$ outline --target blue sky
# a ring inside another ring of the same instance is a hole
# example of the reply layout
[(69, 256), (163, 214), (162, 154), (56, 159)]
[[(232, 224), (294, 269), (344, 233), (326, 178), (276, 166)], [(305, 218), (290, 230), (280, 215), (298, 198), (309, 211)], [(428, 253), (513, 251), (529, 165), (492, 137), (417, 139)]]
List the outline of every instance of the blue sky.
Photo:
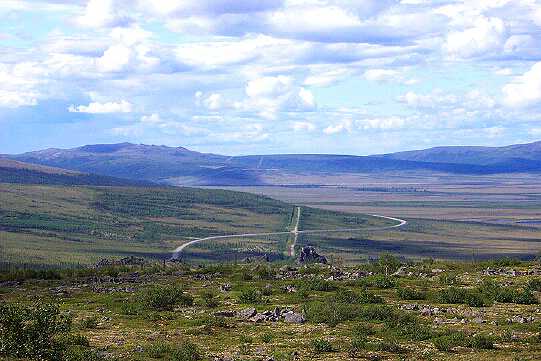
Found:
[(364, 155), (443, 145), (501, 145), (541, 140), (541, 0), (479, 0), (475, 1), (381, 0), (153, 0), (1, 0), (0, 5), (0, 153), (15, 153), (51, 147), (73, 147), (85, 144), (124, 142), (184, 146), (195, 150), (228, 154), (299, 153), (343, 153)]

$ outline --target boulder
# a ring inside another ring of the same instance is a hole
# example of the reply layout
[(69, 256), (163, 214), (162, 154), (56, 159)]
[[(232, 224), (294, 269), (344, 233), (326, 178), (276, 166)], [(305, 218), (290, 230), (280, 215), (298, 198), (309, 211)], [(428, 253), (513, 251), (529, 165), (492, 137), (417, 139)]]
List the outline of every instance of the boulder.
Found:
[(299, 263), (317, 263), (326, 264), (328, 263), (327, 258), (317, 253), (315, 248), (311, 246), (306, 246), (301, 249), (298, 260)]
[(256, 315), (257, 313), (256, 309), (254, 308), (246, 308), (248, 309), (244, 309), (238, 312), (237, 315), (238, 317), (244, 319), (248, 319)]
[(305, 316), (299, 313), (291, 312), (290, 313), (286, 313), (284, 317), (284, 321), (288, 323), (292, 323), (301, 324), (305, 322), (306, 321)]

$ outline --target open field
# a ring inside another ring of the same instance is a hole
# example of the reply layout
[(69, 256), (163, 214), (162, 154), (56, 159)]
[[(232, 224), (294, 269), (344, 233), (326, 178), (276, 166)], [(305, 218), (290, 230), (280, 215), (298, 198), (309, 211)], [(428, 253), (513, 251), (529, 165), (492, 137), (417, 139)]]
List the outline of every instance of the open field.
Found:
[(250, 192), (301, 205), (336, 211), (363, 214), (379, 214), (407, 219), (409, 224), (400, 229), (383, 232), (301, 236), (300, 244), (314, 244), (328, 252), (347, 261), (358, 261), (363, 258), (376, 256), (382, 252), (391, 252), (408, 257), (426, 257), (459, 259), (486, 258), (506, 256), (529, 258), (536, 256), (541, 250), (541, 182), (535, 177), (526, 175), (516, 176), (486, 176), (482, 177), (462, 176), (427, 177), (389, 174), (385, 176), (350, 175), (319, 177), (311, 175), (294, 179), (289, 186), (253, 187), (224, 187), (228, 189)]
[[(94, 263), (103, 257), (132, 255), (153, 258), (168, 259), (176, 247), (192, 240), (211, 236), (276, 232), (285, 232), (292, 229), (294, 206), (268, 198), (244, 193), (186, 188), (83, 187), (11, 185), (3, 184), (0, 188), (0, 253), (2, 265), (28, 265), (33, 267), (59, 265), (67, 267)], [(202, 262), (239, 260), (248, 257), (264, 257), (275, 260), (285, 259), (288, 255), (288, 234), (275, 236), (246, 238), (204, 242), (190, 247), (182, 256), (183, 260)], [(394, 222), (364, 215), (304, 208), (303, 229), (371, 228), (392, 225)]]
[[(541, 312), (539, 306), (541, 286), (541, 270), (539, 264), (514, 262), (456, 263), (427, 262), (402, 264), (396, 259), (385, 257), (376, 262), (354, 267), (320, 266), (316, 265), (288, 267), (259, 263), (191, 268), (184, 264), (174, 263), (111, 267), (73, 271), (50, 271), (46, 273), (0, 272), (0, 327), (16, 326), (0, 335), (0, 341), (8, 346), (0, 350), (0, 356), (10, 356), (16, 351), (31, 358), (32, 352), (57, 351), (56, 357), (47, 360), (236, 360), (240, 361), (259, 360), (291, 361), (296, 360), (449, 360), (532, 361), (541, 359)], [(70, 315), (68, 326), (43, 330), (39, 345), (34, 338), (24, 338), (29, 329), (17, 326), (29, 312), (52, 314), (40, 327), (64, 320), (61, 315)], [(9, 343), (10, 337), (20, 337), (25, 340), (15, 344)], [(59, 305), (59, 315), (51, 307), (43, 308), (50, 303)]]

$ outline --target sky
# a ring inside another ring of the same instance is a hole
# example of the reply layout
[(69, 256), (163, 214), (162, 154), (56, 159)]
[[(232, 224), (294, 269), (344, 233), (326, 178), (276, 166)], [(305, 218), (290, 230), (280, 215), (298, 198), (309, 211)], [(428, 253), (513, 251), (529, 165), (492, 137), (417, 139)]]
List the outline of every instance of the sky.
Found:
[(52, 147), (67, 148), (88, 144), (126, 142), (186, 147), (198, 151), (226, 154), (312, 153), (375, 154), (445, 145), (503, 145), (541, 140), (541, 0), (237, 0), (0, 0), (0, 153), (16, 153)]

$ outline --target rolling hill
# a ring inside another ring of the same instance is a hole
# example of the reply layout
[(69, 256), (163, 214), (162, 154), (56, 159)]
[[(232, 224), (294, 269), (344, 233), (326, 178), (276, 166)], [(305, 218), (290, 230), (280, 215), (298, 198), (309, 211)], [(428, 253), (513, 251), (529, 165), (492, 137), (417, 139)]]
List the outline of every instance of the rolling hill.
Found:
[(483, 165), (506, 164), (526, 165), (527, 164), (533, 165), (541, 163), (541, 141), (532, 143), (512, 145), (501, 147), (471, 147), (467, 146), (441, 147), (437, 147), (424, 150), (420, 150), (410, 151), (381, 155), (382, 158), (389, 159), (423, 162), (466, 164)]
[(106, 176), (84, 173), (76, 171), (22, 162), (4, 158), (0, 158), (0, 183), (37, 184), (60, 185), (85, 185), (108, 186), (125, 186), (150, 185), (153, 183), (131, 179), (124, 179)]
[(231, 156), (195, 152), (182, 147), (173, 147), (125, 143), (88, 145), (71, 149), (50, 149), (9, 156), (13, 160), (113, 177), (178, 185), (259, 185), (268, 184), (269, 178), (265, 175), (282, 173), (293, 174), (324, 174), (402, 172), (443, 173), (473, 175), (482, 175), (504, 173), (541, 172), (541, 142), (501, 147), (442, 147), (425, 150), (370, 156), (337, 155), (325, 154), (298, 154)]

